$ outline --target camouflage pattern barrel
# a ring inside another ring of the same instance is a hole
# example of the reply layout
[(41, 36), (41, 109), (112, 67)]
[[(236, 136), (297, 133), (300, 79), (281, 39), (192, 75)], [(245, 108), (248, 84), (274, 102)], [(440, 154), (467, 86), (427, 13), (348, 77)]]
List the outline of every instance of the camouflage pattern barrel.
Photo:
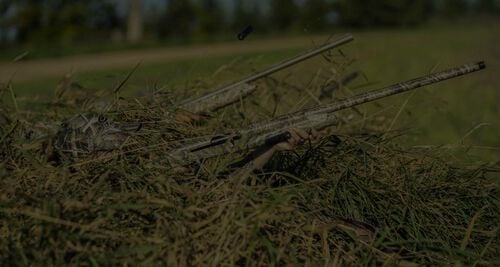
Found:
[(337, 111), (372, 101), (393, 95), (405, 92), (425, 86), (447, 80), (468, 74), (481, 70), (485, 68), (485, 63), (482, 61), (477, 63), (466, 64), (459, 67), (449, 69), (439, 72), (396, 84), (382, 89), (372, 91), (344, 100), (333, 103), (328, 105), (315, 107), (307, 112), (333, 112)]

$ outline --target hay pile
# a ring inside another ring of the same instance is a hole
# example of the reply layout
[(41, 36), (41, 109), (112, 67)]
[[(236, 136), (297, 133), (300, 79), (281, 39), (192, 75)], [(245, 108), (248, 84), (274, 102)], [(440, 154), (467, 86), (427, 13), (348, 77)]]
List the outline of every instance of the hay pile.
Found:
[[(111, 157), (94, 156), (89, 163), (54, 162), (51, 142), (58, 123), (70, 113), (88, 112), (95, 108), (69, 97), (65, 99), (59, 95), (57, 104), (40, 112), (24, 111), (3, 103), (0, 112), (0, 255), (1, 266), (24, 265), (112, 265), (116, 264), (186, 266), (229, 265), (234, 266), (305, 265), (310, 266), (344, 264), (352, 265), (397, 264), (407, 266), (465, 264), (495, 265), (499, 263), (499, 205), (497, 181), (487, 177), (487, 172), (500, 169), (498, 165), (466, 166), (450, 163), (436, 157), (433, 151), (403, 149), (394, 143), (391, 134), (374, 131), (379, 122), (365, 123), (365, 127), (340, 127), (336, 136), (327, 135), (318, 144), (308, 144), (296, 151), (277, 155), (263, 172), (244, 179), (221, 177), (220, 173), (229, 159), (223, 158), (208, 160), (196, 172), (181, 174), (173, 173), (164, 156), (165, 148), (155, 144), (173, 137), (203, 135), (244, 125), (264, 114), (249, 99), (245, 107), (229, 108), (199, 127), (188, 125), (172, 125), (161, 120), (171, 109), (151, 104), (151, 99), (116, 99), (108, 113), (127, 121), (150, 121), (144, 132), (129, 143), (131, 148), (150, 147), (131, 153), (124, 153)], [(267, 80), (268, 86), (278, 86)]]

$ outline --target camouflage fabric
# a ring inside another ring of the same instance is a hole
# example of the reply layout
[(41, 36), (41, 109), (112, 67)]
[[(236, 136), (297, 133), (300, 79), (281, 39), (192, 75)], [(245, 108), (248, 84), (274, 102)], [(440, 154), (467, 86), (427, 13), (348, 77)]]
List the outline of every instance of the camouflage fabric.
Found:
[(129, 136), (140, 129), (141, 123), (122, 123), (114, 122), (103, 115), (91, 115), (79, 114), (63, 122), (56, 135), (54, 145), (56, 149), (61, 154), (68, 154), (75, 158), (84, 156), (99, 151), (109, 151), (121, 147)]

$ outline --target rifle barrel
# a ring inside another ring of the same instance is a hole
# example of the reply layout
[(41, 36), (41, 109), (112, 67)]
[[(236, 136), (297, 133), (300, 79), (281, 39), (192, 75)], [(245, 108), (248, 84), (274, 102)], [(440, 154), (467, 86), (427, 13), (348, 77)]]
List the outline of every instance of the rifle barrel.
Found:
[(305, 112), (312, 114), (319, 112), (323, 113), (326, 112), (333, 112), (376, 100), (378, 99), (405, 92), (418, 88), (450, 79), (468, 74), (481, 70), (485, 68), (485, 63), (482, 61), (477, 63), (467, 64), (458, 67), (427, 75), (414, 79), (400, 83), (395, 84), (384, 88), (367, 92), (351, 98), (335, 102), (331, 104), (314, 108)]
[(264, 70), (251, 75), (238, 81), (218, 89), (213, 92), (209, 93), (197, 98), (184, 101), (180, 103), (180, 107), (190, 106), (194, 103), (204, 100), (206, 98), (211, 98), (218, 94), (221, 94), (235, 87), (235, 85), (252, 82), (281, 70), (290, 66), (298, 63), (321, 53), (336, 47), (340, 46), (349, 42), (353, 40), (353, 36), (350, 34), (346, 34), (332, 42), (317, 48), (305, 53), (284, 61), (274, 65)]
[(342, 45), (352, 41), (354, 37), (350, 34), (346, 34), (339, 38), (337, 40), (319, 47), (303, 54), (274, 65), (260, 72), (254, 74), (248, 77), (241, 80), (240, 82), (247, 83), (252, 82), (259, 79), (274, 73), (278, 71), (293, 65), (310, 58), (326, 51)]

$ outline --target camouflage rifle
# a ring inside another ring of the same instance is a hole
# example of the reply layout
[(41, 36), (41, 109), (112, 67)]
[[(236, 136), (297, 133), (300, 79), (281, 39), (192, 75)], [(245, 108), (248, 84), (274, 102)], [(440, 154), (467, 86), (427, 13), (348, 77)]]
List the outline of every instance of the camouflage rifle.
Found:
[[(57, 150), (63, 154), (70, 154), (74, 158), (83, 155), (87, 155), (97, 151), (109, 151), (118, 148), (124, 141), (126, 137), (135, 133), (140, 128), (137, 123), (120, 123), (109, 120), (104, 115), (94, 116), (80, 114), (65, 121), (57, 131), (55, 145)], [(221, 88), (215, 91), (194, 99), (181, 102), (178, 106), (188, 112), (197, 113), (215, 110), (228, 105), (251, 93), (256, 89), (255, 85), (248, 84), (283, 69), (293, 65), (333, 48), (337, 47), (353, 40), (352, 35), (346, 34), (334, 41), (305, 53), (284, 61), (236, 82)], [(177, 114), (172, 113), (166, 115), (168, 119), (172, 119), (177, 120)]]
[(190, 112), (195, 113), (214, 111), (237, 101), (242, 97), (244, 97), (252, 93), (257, 87), (248, 83), (250, 83), (272, 74), (276, 72), (301, 62), (314, 56), (347, 43), (353, 40), (352, 34), (346, 34), (333, 41), (310, 51), (269, 67), (266, 69), (251, 75), (238, 81), (222, 87), (212, 92), (196, 98), (185, 100), (179, 103), (179, 107)]
[(395, 84), (382, 89), (370, 91), (351, 98), (320, 106), (304, 110), (277, 118), (269, 122), (255, 125), (231, 134), (221, 135), (213, 137), (208, 137), (201, 141), (190, 144), (184, 146), (173, 150), (169, 153), (172, 158), (185, 163), (198, 161), (204, 159), (238, 151), (242, 151), (264, 145), (271, 145), (288, 140), (291, 136), (285, 129), (294, 128), (310, 128), (319, 129), (335, 125), (336, 123), (334, 112), (411, 90), (478, 71), (485, 68), (484, 62), (478, 62), (424, 76), (404, 82)]

